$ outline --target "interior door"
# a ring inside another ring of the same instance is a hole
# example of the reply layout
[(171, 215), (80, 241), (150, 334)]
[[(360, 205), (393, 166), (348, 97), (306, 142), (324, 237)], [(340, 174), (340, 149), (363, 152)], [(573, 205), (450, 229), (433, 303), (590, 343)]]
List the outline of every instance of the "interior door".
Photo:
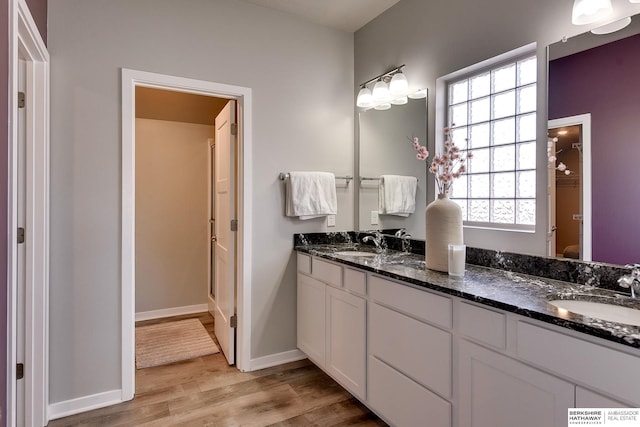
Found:
[(235, 364), (235, 308), (236, 304), (235, 269), (235, 243), (236, 233), (232, 229), (232, 222), (236, 217), (236, 201), (235, 197), (236, 175), (235, 161), (236, 157), (236, 101), (230, 100), (220, 113), (215, 120), (214, 177), (214, 228), (215, 234), (211, 237), (215, 244), (213, 265), (215, 305), (214, 313), (215, 335), (229, 364)]

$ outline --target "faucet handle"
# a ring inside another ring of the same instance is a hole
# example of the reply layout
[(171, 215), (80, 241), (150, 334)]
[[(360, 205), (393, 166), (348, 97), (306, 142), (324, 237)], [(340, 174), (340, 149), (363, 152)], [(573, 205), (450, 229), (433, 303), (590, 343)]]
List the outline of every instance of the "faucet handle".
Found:
[(394, 235), (396, 237), (401, 237), (405, 236), (407, 232), (405, 228), (400, 228), (399, 231), (398, 229)]

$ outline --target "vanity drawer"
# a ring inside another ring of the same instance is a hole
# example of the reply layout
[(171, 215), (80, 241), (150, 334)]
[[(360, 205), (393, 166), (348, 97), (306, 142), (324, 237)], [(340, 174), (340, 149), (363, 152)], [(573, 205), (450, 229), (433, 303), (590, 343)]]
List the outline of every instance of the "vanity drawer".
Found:
[(640, 371), (637, 367), (640, 363), (640, 356), (631, 354), (544, 328), (524, 321), (517, 321), (517, 354), (520, 359), (527, 361), (562, 376), (567, 377), (578, 384), (586, 384), (590, 388), (612, 397), (617, 397), (640, 406), (640, 396), (638, 392), (638, 384), (640, 384)]
[(370, 305), (369, 320), (369, 354), (377, 358), (433, 391), (446, 398), (451, 398), (451, 381), (452, 339), (450, 333), (412, 318), (375, 303)]
[(297, 271), (306, 274), (311, 274), (311, 257), (308, 255), (300, 253), (297, 253)]
[(338, 287), (342, 287), (342, 266), (317, 258), (312, 258), (312, 277), (322, 281), (330, 285)]
[(505, 314), (463, 302), (459, 304), (459, 326), (461, 333), (473, 339), (485, 344), (501, 349), (506, 349), (506, 318)]
[(345, 288), (359, 295), (366, 296), (367, 291), (366, 288), (366, 273), (362, 271), (357, 270), (345, 267), (344, 270), (344, 284)]
[(426, 291), (416, 289), (371, 275), (368, 282), (370, 298), (375, 301), (398, 310), (416, 318), (450, 329), (452, 326), (452, 299)]
[(395, 426), (412, 426), (451, 427), (451, 404), (374, 357), (370, 356), (368, 360), (368, 404), (386, 420)]

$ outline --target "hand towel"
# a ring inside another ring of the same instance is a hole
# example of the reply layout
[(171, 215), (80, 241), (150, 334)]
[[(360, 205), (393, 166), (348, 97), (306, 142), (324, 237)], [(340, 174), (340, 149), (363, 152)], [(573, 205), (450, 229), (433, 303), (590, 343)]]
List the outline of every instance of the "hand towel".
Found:
[(415, 199), (417, 187), (417, 177), (394, 175), (381, 175), (379, 183), (379, 214), (394, 215), (407, 217), (415, 211)]
[(336, 194), (335, 177), (333, 173), (323, 172), (290, 172), (288, 181), (286, 187), (286, 216), (296, 216), (303, 220), (329, 215), (335, 215), (337, 212), (337, 201)]

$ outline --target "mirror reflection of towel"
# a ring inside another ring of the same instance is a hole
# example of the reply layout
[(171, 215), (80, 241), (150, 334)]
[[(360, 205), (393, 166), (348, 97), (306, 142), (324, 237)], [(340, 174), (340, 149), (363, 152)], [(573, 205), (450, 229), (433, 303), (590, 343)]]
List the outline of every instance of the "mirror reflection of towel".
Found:
[(289, 172), (289, 177), (286, 187), (286, 216), (296, 216), (303, 220), (329, 215), (335, 215), (337, 212), (337, 203), (335, 177), (333, 173), (323, 172)]
[(379, 214), (392, 215), (407, 217), (415, 211), (415, 199), (417, 188), (417, 178), (411, 176), (389, 175), (381, 175), (379, 183)]

